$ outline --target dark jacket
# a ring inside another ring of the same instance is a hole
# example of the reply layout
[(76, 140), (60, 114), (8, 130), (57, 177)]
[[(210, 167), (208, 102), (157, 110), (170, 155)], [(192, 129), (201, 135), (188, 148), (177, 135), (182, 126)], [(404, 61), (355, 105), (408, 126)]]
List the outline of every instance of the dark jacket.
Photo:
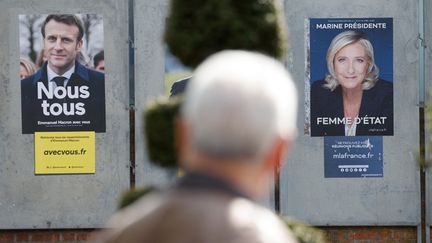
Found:
[(209, 178), (186, 175), (177, 187), (169, 191), (158, 193), (150, 193), (130, 206), (117, 213), (111, 220), (96, 242), (113, 243), (140, 243), (144, 242), (155, 243), (223, 243), (255, 242), (266, 243), (297, 243), (295, 237), (274, 213), (240, 194), (226, 183), (216, 178)]
[[(357, 124), (356, 135), (393, 135), (393, 83), (383, 80), (378, 80), (373, 88), (363, 91), (362, 99), (359, 113), (360, 123)], [(313, 83), (311, 87), (311, 98), (310, 102), (311, 120), (311, 136), (345, 136), (345, 129), (343, 123), (335, 124), (330, 120), (342, 119), (344, 115), (342, 92), (340, 85), (333, 91), (323, 87), (326, 81), (320, 80)], [(323, 124), (325, 123), (333, 123), (331, 124)]]
[[(86, 131), (105, 132), (106, 128), (105, 119), (105, 97), (104, 74), (87, 68), (75, 61), (75, 70), (70, 79), (65, 89), (68, 90), (70, 95), (65, 97), (48, 97), (45, 92), (39, 92), (41, 95), (38, 99), (38, 83), (42, 87), (49, 88), (47, 77), (47, 62), (33, 75), (22, 80), (21, 85), (22, 134), (30, 134), (36, 131)], [(88, 91), (81, 92), (80, 88)], [(58, 94), (63, 94), (59, 91)]]
[(188, 83), (191, 77), (187, 77), (189, 78), (182, 79), (175, 82), (172, 86), (170, 92), (170, 97), (171, 97), (182, 94), (184, 93)]

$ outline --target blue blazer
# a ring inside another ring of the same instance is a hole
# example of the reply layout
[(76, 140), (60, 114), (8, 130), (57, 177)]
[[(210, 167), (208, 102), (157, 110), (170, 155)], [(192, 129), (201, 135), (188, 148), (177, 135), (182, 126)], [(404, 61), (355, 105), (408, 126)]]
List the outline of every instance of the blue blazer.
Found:
[[(362, 99), (359, 113), (360, 123), (357, 123), (356, 136), (367, 135), (393, 135), (393, 83), (381, 79), (376, 82), (375, 86), (368, 90), (363, 91)], [(345, 136), (345, 128), (343, 123), (336, 124), (330, 120), (342, 119), (344, 115), (342, 92), (340, 85), (333, 91), (323, 87), (326, 81), (320, 80), (313, 83), (311, 87), (310, 105), (311, 119), (311, 136)]]
[[(47, 62), (33, 75), (21, 80), (21, 101), (22, 123), (22, 134), (30, 134), (36, 131), (86, 131), (105, 132), (106, 128), (105, 117), (105, 85), (104, 74), (85, 67), (75, 60), (75, 70), (67, 84), (66, 89), (71, 91), (72, 96), (75, 96), (80, 87), (87, 85), (89, 96), (85, 98), (85, 94), (78, 97), (65, 97), (61, 99), (54, 97), (51, 99), (44, 94), (38, 99), (38, 83), (44, 84), (44, 87), (48, 88), (47, 71)], [(86, 110), (83, 115), (82, 109)]]

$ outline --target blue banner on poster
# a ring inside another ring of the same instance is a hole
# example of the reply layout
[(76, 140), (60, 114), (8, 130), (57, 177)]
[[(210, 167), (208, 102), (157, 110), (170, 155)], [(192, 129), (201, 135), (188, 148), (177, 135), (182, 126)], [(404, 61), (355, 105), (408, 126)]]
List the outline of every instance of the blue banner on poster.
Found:
[(324, 137), (324, 157), (325, 177), (328, 178), (363, 177), (383, 177), (383, 139), (381, 136), (377, 136), (335, 137), (329, 137)]

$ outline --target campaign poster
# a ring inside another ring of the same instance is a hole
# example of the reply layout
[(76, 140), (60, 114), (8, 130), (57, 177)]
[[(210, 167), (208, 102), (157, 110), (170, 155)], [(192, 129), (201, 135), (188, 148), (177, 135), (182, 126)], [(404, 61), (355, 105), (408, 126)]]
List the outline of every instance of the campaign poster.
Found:
[(106, 132), (105, 99), (105, 73), (103, 20), (102, 15), (94, 14), (29, 14), (19, 16), (20, 77), (21, 83), (22, 134), (32, 134), (36, 132), (59, 131), (83, 131)]
[(366, 177), (383, 177), (383, 136), (354, 136), (356, 137), (345, 136), (335, 137), (329, 136), (324, 138), (324, 156), (325, 178), (343, 178), (350, 177), (348, 178), (359, 177), (363, 178)]
[(306, 21), (306, 59), (305, 98), (306, 114), (305, 131), (314, 137), (327, 136), (389, 136), (394, 134), (393, 117), (393, 18), (311, 18)]

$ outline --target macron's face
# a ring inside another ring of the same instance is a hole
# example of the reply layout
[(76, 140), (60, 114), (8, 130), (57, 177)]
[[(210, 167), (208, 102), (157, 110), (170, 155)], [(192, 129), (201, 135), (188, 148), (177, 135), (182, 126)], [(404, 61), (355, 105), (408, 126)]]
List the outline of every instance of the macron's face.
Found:
[(361, 44), (357, 43), (353, 43), (344, 47), (337, 52), (334, 58), (334, 66), (336, 77), (343, 90), (362, 90), (362, 83), (366, 76), (369, 64), (369, 59), (364, 48)]
[(82, 46), (82, 40), (78, 41), (77, 38), (79, 34), (79, 30), (77, 26), (73, 25), (68, 25), (54, 20), (50, 20), (45, 27), (45, 33), (44, 44), (45, 54), (48, 61), (48, 64), (53, 71), (60, 75), (64, 73), (73, 66), (76, 57)]

